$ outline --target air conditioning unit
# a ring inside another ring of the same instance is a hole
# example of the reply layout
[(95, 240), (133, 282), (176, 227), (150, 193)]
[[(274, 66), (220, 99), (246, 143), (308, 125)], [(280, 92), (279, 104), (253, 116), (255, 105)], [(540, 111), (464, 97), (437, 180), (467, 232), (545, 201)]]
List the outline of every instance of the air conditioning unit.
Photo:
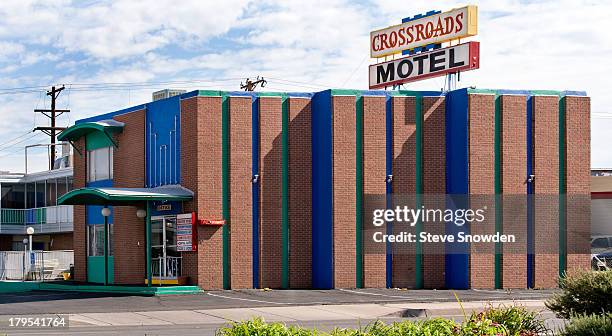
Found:
[(167, 89), (166, 89), (158, 91), (152, 93), (152, 100), (155, 101), (168, 98), (179, 95), (187, 92), (185, 91), (187, 90)]

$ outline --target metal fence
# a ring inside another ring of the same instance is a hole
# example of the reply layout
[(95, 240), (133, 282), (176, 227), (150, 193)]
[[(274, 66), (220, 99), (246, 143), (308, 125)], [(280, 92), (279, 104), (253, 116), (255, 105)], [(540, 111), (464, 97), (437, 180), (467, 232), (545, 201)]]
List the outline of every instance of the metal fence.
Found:
[(72, 250), (59, 250), (57, 251), (34, 251), (30, 252), (20, 251), (0, 251), (0, 280), (31, 280), (36, 281), (55, 280), (63, 278), (62, 273), (69, 271), (74, 262), (74, 254)]
[(608, 270), (612, 270), (612, 254), (610, 255), (605, 256), (597, 255), (593, 255), (591, 261), (591, 265), (593, 270), (604, 271)]
[(36, 233), (69, 232), (73, 230), (73, 205), (60, 205), (58, 206), (51, 206), (39, 208), (23, 209), (0, 209), (0, 233), (13, 234), (25, 234), (27, 226), (32, 226)]

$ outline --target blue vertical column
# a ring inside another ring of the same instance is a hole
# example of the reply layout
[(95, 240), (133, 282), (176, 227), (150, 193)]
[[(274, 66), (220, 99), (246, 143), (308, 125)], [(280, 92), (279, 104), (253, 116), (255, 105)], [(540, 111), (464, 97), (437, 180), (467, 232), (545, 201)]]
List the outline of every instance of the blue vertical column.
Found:
[[(386, 97), (386, 112), (385, 116), (386, 120), (386, 192), (386, 209), (392, 209), (392, 185), (393, 163), (393, 107), (392, 96), (388, 95)], [(386, 242), (386, 288), (392, 288), (392, 280), (393, 268), (392, 270), (393, 261), (392, 246), (390, 242)], [(392, 222), (386, 222), (386, 232), (389, 236), (393, 234)]]
[(534, 196), (535, 188), (533, 176), (534, 176), (534, 155), (533, 130), (534, 126), (533, 121), (533, 98), (531, 95), (527, 95), (526, 100), (526, 138), (527, 168), (526, 166), (527, 181), (526, 185), (527, 191), (527, 272), (527, 287), (532, 289), (535, 285), (535, 275), (534, 271), (535, 267), (535, 256), (534, 252), (535, 244), (534, 238), (535, 234), (535, 211)]
[[(468, 175), (469, 159), (469, 137), (468, 130), (469, 116), (468, 95), (466, 88), (447, 93), (445, 103), (445, 110), (446, 174), (446, 209), (468, 208), (469, 179)], [(469, 285), (469, 243), (454, 243), (445, 243), (445, 283), (447, 288), (454, 289), (467, 289)], [(469, 234), (469, 227), (465, 224), (462, 228), (449, 221), (446, 225), (446, 234), (458, 235), (459, 230)]]
[(252, 225), (252, 245), (253, 279), (253, 288), (259, 288), (260, 260), (260, 241), (259, 237), (260, 229), (260, 192), (259, 175), (260, 135), (259, 98), (253, 94), (252, 99), (252, 174), (253, 178), (252, 189), (252, 202), (253, 206), (252, 211), (253, 220)]
[(312, 135), (312, 224), (312, 286), (316, 289), (330, 289), (334, 287), (333, 260), (333, 179), (332, 173), (333, 163), (332, 155), (333, 145), (332, 141), (333, 137), (332, 122), (333, 118), (331, 107), (331, 89), (314, 94), (312, 101), (311, 127)]

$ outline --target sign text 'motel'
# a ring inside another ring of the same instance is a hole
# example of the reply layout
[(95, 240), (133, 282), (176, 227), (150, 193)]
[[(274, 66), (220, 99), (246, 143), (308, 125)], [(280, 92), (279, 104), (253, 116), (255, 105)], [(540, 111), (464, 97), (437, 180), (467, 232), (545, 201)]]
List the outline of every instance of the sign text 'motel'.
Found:
[(449, 73), (471, 70), (479, 68), (479, 42), (470, 42), (445, 48), (433, 50), (432, 52), (421, 53), (398, 59), (369, 66), (369, 88), (374, 89), (443, 75)]
[(376, 58), (398, 53), (402, 51), (431, 44), (435, 44), (477, 35), (477, 6), (470, 5), (467, 6), (413, 20), (397, 25), (370, 32), (370, 54), (372, 58)]

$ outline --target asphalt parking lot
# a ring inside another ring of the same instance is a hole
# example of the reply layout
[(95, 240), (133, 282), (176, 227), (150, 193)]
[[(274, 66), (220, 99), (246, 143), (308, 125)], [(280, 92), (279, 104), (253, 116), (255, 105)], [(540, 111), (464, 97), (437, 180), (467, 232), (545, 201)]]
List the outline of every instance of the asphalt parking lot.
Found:
[(336, 289), (334, 290), (250, 290), (209, 291), (193, 295), (142, 296), (134, 296), (117, 294), (41, 291), (20, 293), (0, 294), (0, 315), (13, 314), (81, 313), (177, 310), (235, 308), (267, 307), (274, 306), (293, 306), (372, 303), (396, 303), (449, 302), (456, 301), (455, 294), (462, 301), (540, 300), (548, 298), (554, 290), (411, 290), (383, 289)]

